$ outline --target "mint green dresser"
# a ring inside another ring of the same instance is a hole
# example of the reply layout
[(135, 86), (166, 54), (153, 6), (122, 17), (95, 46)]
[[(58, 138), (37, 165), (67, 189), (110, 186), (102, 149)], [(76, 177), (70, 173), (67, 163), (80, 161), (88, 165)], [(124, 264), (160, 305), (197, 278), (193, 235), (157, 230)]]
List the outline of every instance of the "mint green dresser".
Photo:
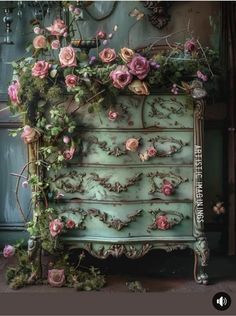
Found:
[[(104, 259), (111, 255), (117, 257), (123, 255), (133, 259), (141, 257), (153, 249), (164, 249), (168, 251), (179, 249), (192, 248), (195, 255), (194, 277), (198, 283), (207, 284), (207, 275), (204, 270), (207, 264), (209, 251), (203, 229), (204, 219), (202, 177), (203, 100), (195, 100), (189, 95), (153, 94), (146, 97), (140, 96), (122, 95), (117, 97), (115, 104), (99, 113), (88, 113), (87, 108), (83, 108), (77, 113), (79, 129), (78, 136), (81, 140), (81, 145), (74, 158), (58, 174), (50, 174), (51, 184), (51, 192), (55, 195), (60, 193), (64, 196), (55, 204), (62, 214), (72, 219), (77, 223), (79, 228), (63, 236), (64, 242), (71, 248), (83, 248), (96, 257)], [(108, 113), (110, 109), (118, 113), (118, 118), (114, 120), (109, 120)], [(135, 149), (131, 146), (132, 151), (127, 144), (129, 139), (138, 145)]]

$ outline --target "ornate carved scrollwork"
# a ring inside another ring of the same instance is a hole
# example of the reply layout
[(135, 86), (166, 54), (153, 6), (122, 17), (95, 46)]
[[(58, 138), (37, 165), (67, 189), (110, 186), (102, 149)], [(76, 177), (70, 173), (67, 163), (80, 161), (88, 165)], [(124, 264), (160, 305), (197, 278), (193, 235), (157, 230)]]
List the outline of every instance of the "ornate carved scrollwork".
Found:
[[(52, 177), (51, 177), (50, 181), (53, 183), (55, 183), (56, 188), (60, 190), (62, 190), (67, 193), (76, 193), (74, 192), (84, 193), (83, 183), (83, 179), (86, 175), (86, 173), (78, 173), (77, 171), (73, 170), (71, 172), (65, 173)], [(74, 183), (70, 181), (74, 179)]]
[[(163, 230), (170, 229), (174, 226), (179, 224), (183, 221), (184, 217), (185, 216), (181, 213), (177, 211), (170, 211), (172, 210), (164, 211), (160, 209), (159, 209), (157, 210), (152, 210), (148, 211), (153, 215), (153, 222), (152, 224), (148, 226), (148, 232), (150, 228), (151, 229), (154, 230), (161, 229)], [(158, 219), (160, 219), (160, 217), (164, 217), (165, 222), (162, 223), (163, 228), (160, 228), (158, 224)]]
[[(169, 137), (157, 136), (154, 138), (152, 138), (148, 141), (151, 142), (153, 147), (157, 150), (156, 157), (169, 157), (176, 153), (179, 153), (182, 149), (183, 147), (188, 145), (188, 143), (181, 140), (178, 140), (172, 137)], [(175, 145), (171, 145), (169, 151), (165, 152), (160, 152), (156, 143), (165, 144), (163, 143), (168, 143), (177, 144)]]
[[(157, 117), (160, 119), (171, 119), (171, 115), (175, 114), (179, 115), (183, 115), (185, 113), (186, 109), (186, 104), (185, 104), (177, 99), (176, 97), (172, 97), (168, 99), (165, 99), (161, 97), (156, 97), (147, 103), (151, 106), (151, 110), (149, 113), (149, 117)], [(172, 105), (174, 104), (175, 106)]]
[(114, 184), (109, 183), (109, 177), (103, 178), (99, 177), (99, 175), (95, 173), (91, 173), (92, 176), (91, 179), (97, 182), (103, 187), (112, 192), (121, 193), (119, 192), (127, 191), (128, 189), (128, 187), (132, 186), (142, 179), (142, 173), (136, 175), (132, 177), (127, 179), (127, 184), (123, 185), (119, 182), (115, 182)]
[(172, 172), (167, 173), (163, 173), (156, 171), (158, 172), (146, 174), (148, 175), (146, 176), (149, 177), (151, 182), (151, 189), (149, 190), (149, 194), (154, 194), (157, 192), (162, 192), (162, 186), (158, 186), (155, 181), (155, 178), (158, 178), (162, 180), (170, 182), (173, 186), (175, 188), (176, 188), (182, 183), (189, 181), (189, 179), (188, 178), (184, 178), (179, 175), (175, 174)]
[(109, 256), (119, 257), (124, 254), (127, 257), (132, 259), (136, 259), (141, 257), (145, 255), (153, 246), (151, 244), (145, 243), (147, 244), (142, 244), (141, 247), (136, 248), (135, 246), (123, 244), (116, 244), (103, 246), (98, 249), (94, 249), (93, 244), (89, 243), (84, 246), (84, 247), (90, 254), (96, 257), (101, 259), (105, 259)]
[(106, 141), (99, 141), (97, 137), (93, 136), (92, 136), (88, 138), (89, 143), (96, 144), (100, 147), (99, 148), (108, 153), (108, 155), (112, 155), (118, 157), (126, 154), (128, 152), (124, 149), (121, 149), (121, 148), (117, 146), (113, 148), (109, 147)]
[(159, 29), (161, 29), (165, 27), (168, 23), (170, 19), (170, 15), (168, 14), (168, 10), (172, 4), (171, 5), (171, 1), (143, 1), (144, 8), (145, 7), (153, 11), (152, 12), (152, 13), (148, 15), (149, 19), (152, 24), (153, 25)]
[(108, 214), (97, 209), (91, 209), (87, 210), (87, 215), (97, 217), (99, 218), (99, 220), (106, 224), (109, 228), (113, 228), (119, 231), (123, 228), (128, 226), (129, 223), (136, 221), (137, 217), (141, 216), (143, 211), (144, 210), (138, 210), (132, 214), (131, 214), (127, 216), (127, 220), (121, 220), (117, 218), (110, 217)]

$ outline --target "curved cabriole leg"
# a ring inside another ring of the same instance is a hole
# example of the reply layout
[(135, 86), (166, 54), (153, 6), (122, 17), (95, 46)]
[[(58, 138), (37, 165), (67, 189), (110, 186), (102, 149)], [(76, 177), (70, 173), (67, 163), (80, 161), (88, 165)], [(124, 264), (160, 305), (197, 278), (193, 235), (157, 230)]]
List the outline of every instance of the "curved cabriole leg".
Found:
[(198, 239), (194, 246), (195, 261), (194, 264), (194, 277), (195, 281), (199, 284), (207, 285), (208, 283), (208, 275), (205, 271), (208, 264), (209, 256), (209, 250), (206, 238), (204, 237)]

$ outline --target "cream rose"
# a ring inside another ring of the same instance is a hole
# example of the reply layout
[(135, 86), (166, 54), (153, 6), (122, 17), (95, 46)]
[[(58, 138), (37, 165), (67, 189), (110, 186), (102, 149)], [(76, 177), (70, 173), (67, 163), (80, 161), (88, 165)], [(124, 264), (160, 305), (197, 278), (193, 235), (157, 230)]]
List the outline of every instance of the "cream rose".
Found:
[(47, 44), (47, 42), (46, 37), (42, 35), (39, 35), (35, 37), (33, 41), (33, 45), (35, 49), (37, 49), (46, 48)]
[(131, 138), (127, 140), (126, 143), (126, 149), (130, 151), (135, 152), (137, 149), (139, 145), (139, 141), (138, 140), (134, 138)]
[(134, 51), (131, 49), (125, 47), (121, 49), (119, 54), (122, 59), (125, 63), (127, 63), (131, 61), (134, 55)]
[(134, 93), (138, 95), (149, 95), (150, 92), (149, 91), (146, 83), (140, 80), (135, 80), (130, 84), (128, 85), (128, 89)]
[(61, 48), (59, 55), (59, 59), (62, 67), (72, 67), (77, 66), (76, 55), (75, 50), (70, 46), (65, 47)]

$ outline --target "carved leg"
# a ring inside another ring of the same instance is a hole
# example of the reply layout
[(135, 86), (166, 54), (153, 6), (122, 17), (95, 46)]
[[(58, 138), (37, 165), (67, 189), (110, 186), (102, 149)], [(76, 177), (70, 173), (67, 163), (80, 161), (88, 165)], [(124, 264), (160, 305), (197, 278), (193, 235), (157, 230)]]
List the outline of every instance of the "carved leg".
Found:
[(197, 283), (207, 285), (208, 283), (208, 276), (205, 270), (208, 263), (209, 255), (209, 250), (206, 238), (204, 237), (201, 238), (200, 237), (194, 245), (195, 260), (194, 265), (194, 278)]
[(41, 278), (42, 276), (41, 257), (42, 251), (40, 238), (39, 237), (31, 236), (29, 240), (28, 241), (28, 257), (31, 263), (32, 267), (32, 271), (31, 275), (28, 280), (28, 283), (33, 284), (36, 280)]

